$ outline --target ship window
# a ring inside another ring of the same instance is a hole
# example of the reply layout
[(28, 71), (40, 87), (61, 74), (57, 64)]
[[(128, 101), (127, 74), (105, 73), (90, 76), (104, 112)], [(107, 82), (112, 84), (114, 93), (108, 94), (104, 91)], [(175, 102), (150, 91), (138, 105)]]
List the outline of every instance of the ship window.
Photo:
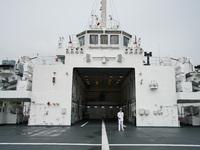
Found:
[(110, 44), (119, 44), (119, 36), (117, 35), (111, 35), (110, 38)]
[(124, 36), (123, 41), (123, 45), (127, 47), (129, 43), (129, 41), (130, 39)]
[(84, 46), (85, 44), (85, 36), (83, 36), (79, 38), (79, 42), (80, 46)]
[(101, 44), (108, 44), (108, 35), (101, 35)]
[(98, 44), (98, 35), (90, 35), (90, 44)]

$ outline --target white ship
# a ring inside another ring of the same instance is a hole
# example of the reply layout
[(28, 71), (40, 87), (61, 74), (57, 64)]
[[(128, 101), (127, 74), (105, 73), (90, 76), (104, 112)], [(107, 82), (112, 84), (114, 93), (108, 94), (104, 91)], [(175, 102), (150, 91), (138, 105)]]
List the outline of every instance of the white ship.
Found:
[[(28, 120), (28, 126), (69, 126), (83, 119), (100, 119), (104, 118), (109, 119), (115, 118), (120, 106), (122, 107), (125, 115), (125, 121), (129, 122), (138, 127), (144, 126), (155, 127), (180, 127), (180, 122), (193, 125), (200, 125), (200, 66), (193, 66), (190, 58), (182, 57), (177, 59), (152, 57), (152, 53), (143, 50), (141, 44), (141, 40), (122, 30), (119, 23), (113, 19), (111, 15), (107, 15), (106, 0), (102, 0), (101, 18), (93, 13), (87, 30), (80, 33), (75, 36), (70, 36), (70, 40), (67, 47), (64, 46), (64, 38), (60, 38), (55, 58), (37, 57), (35, 64), (31, 64), (31, 58), (27, 57), (22, 57), (17, 61), (3, 61), (0, 67), (0, 100), (3, 104), (0, 107), (0, 124), (14, 124), (26, 121)], [(12, 102), (19, 102), (14, 104)]]

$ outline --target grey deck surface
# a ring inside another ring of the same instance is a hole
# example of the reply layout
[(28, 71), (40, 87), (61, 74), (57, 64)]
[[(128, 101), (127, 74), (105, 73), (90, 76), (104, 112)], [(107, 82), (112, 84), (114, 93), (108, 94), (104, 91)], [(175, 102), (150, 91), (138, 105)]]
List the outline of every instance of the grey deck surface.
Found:
[[(102, 134), (102, 120), (90, 120), (88, 124), (83, 127), (80, 126), (87, 121), (82, 121), (70, 127), (28, 127), (25, 125), (0, 125), (0, 150), (100, 150), (103, 148), (101, 146), (102, 142), (101, 138)], [(200, 150), (200, 127), (184, 126), (180, 128), (139, 128), (127, 123), (125, 123), (126, 126), (125, 131), (117, 131), (117, 122), (114, 120), (105, 120), (106, 129), (108, 140), (110, 150)], [(167, 144), (169, 145), (162, 145)]]

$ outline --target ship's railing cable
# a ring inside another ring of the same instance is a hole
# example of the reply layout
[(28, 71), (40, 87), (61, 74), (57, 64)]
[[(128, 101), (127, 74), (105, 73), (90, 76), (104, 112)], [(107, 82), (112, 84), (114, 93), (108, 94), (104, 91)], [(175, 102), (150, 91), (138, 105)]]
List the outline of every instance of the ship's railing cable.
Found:
[[(88, 21), (86, 25), (86, 29), (85, 27), (86, 31), (87, 29), (91, 19), (91, 15), (96, 14), (97, 3), (99, 3), (97, 1), (99, 0), (95, 0), (93, 4), (92, 9), (89, 16)], [(96, 7), (95, 5), (96, 3)], [(95, 9), (94, 10), (94, 8), (95, 8)], [(94, 11), (96, 12), (93, 12)]]
[(96, 14), (97, 10), (97, 5), (98, 7), (99, 0), (96, 0), (96, 5), (94, 10), (95, 10), (94, 14)]
[(113, 11), (112, 4), (110, 0), (109, 0), (110, 4), (111, 12), (113, 18), (115, 18)]
[(120, 23), (120, 22), (116, 9), (115, 5), (113, 1), (113, 0), (112, 1), (113, 5), (116, 15), (117, 19), (119, 23), (120, 28), (123, 29)]

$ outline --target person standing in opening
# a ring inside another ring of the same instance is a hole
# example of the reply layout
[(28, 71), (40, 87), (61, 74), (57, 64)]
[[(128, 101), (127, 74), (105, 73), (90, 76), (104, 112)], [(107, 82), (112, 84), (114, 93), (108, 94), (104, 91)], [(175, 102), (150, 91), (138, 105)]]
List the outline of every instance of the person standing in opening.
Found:
[(124, 113), (122, 112), (122, 108), (120, 108), (120, 110), (117, 115), (118, 119), (118, 126), (119, 132), (120, 130), (124, 131), (123, 124), (124, 117)]

